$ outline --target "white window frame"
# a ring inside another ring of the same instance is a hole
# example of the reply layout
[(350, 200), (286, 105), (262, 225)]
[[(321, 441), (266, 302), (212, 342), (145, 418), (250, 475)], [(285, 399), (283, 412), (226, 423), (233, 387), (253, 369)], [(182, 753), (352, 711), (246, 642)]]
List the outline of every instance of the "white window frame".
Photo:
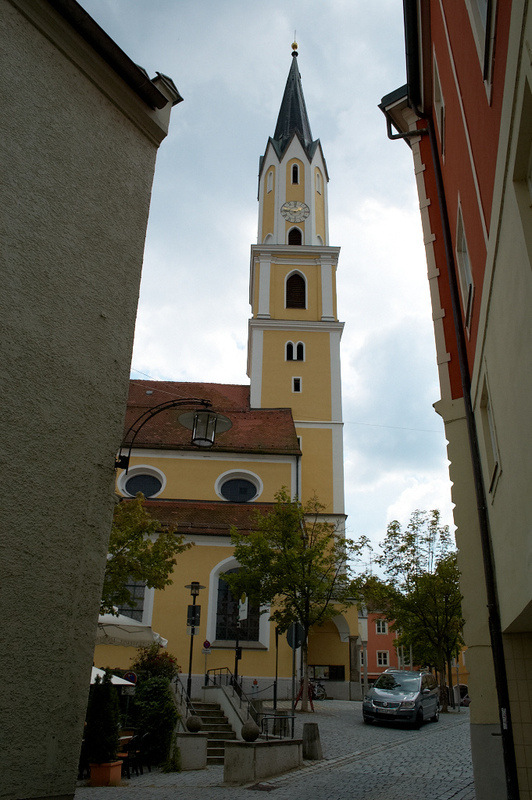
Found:
[(437, 62), (435, 54), (433, 52), (433, 105), (435, 118), (440, 140), (440, 151), (443, 157), (445, 151), (445, 103), (442, 91)]
[(255, 486), (256, 490), (256, 495), (248, 502), (251, 503), (256, 501), (261, 495), (264, 488), (262, 480), (256, 473), (246, 470), (237, 470), (231, 469), (219, 475), (215, 482), (214, 488), (218, 497), (225, 502), (230, 502), (223, 495), (221, 490), (226, 481), (234, 479), (238, 479), (247, 480)]
[[(497, 9), (497, 0), (491, 0), (491, 10), (487, 0), (464, 0), (467, 8), (483, 79), (489, 101), (491, 101), (491, 89), (493, 65), (493, 59), (495, 32), (495, 24)], [(486, 16), (489, 9), (491, 17)]]
[(126, 484), (128, 480), (136, 475), (141, 475), (146, 474), (157, 478), (161, 483), (161, 489), (146, 499), (153, 499), (160, 496), (165, 489), (167, 480), (165, 475), (160, 469), (148, 464), (138, 464), (128, 467), (127, 474), (125, 470), (121, 472), (117, 479), (117, 488), (124, 497), (135, 497), (126, 490)]
[[(298, 376), (294, 376), (293, 378), (292, 376), (292, 392), (295, 393), (302, 393), (302, 378)], [(299, 383), (299, 388), (296, 388), (296, 381), (300, 382)]]
[(467, 241), (461, 207), (459, 202), (458, 207), (456, 233), (456, 259), (463, 307), (464, 321), (465, 328), (469, 330), (471, 322), (472, 316), (474, 297), (474, 285)]
[[(235, 558), (230, 556), (217, 564), (212, 570), (209, 577), (209, 588), (206, 631), (208, 641), (215, 642), (218, 604), (218, 583), (220, 575), (234, 568), (240, 568), (241, 566)], [(265, 613), (261, 613), (259, 620), (259, 638), (257, 644), (261, 645), (265, 648), (269, 648), (270, 630), (269, 614), (266, 609)], [(250, 649), (254, 649), (252, 645)]]
[(496, 488), (501, 472), (501, 464), (500, 453), (498, 445), (491, 400), (487, 381), (485, 378), (480, 400), (481, 429), (483, 436), (483, 440), (487, 469), (487, 486), (488, 494), (494, 496)]
[(382, 667), (389, 667), (389, 650), (384, 651), (380, 650), (381, 651), (376, 651), (377, 662), (377, 666)]
[[(376, 630), (376, 634), (381, 635), (387, 635), (388, 633), (388, 621), (384, 619), (377, 619), (375, 620)], [(384, 628), (384, 630), (379, 630), (380, 627)]]

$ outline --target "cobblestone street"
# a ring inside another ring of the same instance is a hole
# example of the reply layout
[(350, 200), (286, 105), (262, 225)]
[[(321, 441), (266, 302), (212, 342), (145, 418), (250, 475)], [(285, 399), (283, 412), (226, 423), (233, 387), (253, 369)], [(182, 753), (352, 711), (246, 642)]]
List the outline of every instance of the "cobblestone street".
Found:
[(167, 800), (179, 798), (196, 800), (250, 800), (250, 794), (261, 791), (274, 791), (275, 800), (394, 800), (475, 800), (470, 750), (468, 710), (441, 715), (438, 724), (425, 723), (420, 730), (362, 724), (361, 702), (325, 701), (315, 704), (316, 713), (296, 714), (296, 736), (301, 736), (304, 722), (318, 722), (324, 760), (317, 762), (306, 762), (299, 770), (264, 781), (256, 786), (230, 787), (223, 784), (223, 767), (211, 767), (200, 771), (164, 774), (153, 771), (127, 781), (119, 788), (89, 788), (80, 783), (75, 796), (76, 800)]

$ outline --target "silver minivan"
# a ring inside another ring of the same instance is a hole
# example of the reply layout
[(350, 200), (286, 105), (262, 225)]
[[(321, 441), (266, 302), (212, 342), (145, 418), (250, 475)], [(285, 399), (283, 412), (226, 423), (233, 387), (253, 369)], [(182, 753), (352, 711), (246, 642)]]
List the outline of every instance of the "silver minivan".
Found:
[(363, 703), (363, 719), (367, 724), (376, 721), (402, 722), (411, 724), (415, 727), (420, 728), (424, 720), (437, 722), (439, 718), (439, 689), (436, 679), (431, 673), (423, 671), (388, 670), (382, 673), (365, 697)]

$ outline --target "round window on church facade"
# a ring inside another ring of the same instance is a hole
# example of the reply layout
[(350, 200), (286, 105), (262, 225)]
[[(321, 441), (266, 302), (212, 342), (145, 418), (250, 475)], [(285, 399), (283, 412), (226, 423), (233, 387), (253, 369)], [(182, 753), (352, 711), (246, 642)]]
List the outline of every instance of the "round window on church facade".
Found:
[(141, 492), (145, 498), (148, 498), (158, 494), (162, 488), (162, 483), (159, 478), (153, 475), (140, 473), (134, 475), (126, 480), (124, 487), (128, 495), (136, 496), (137, 493)]
[(223, 482), (220, 488), (220, 492), (225, 499), (231, 502), (243, 503), (251, 501), (257, 494), (257, 487), (249, 480), (242, 478), (233, 478)]

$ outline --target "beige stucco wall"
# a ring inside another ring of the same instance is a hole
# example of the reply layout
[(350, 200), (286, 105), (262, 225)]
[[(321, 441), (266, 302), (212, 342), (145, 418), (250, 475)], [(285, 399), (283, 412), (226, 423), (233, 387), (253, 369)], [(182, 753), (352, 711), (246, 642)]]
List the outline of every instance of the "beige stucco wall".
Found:
[(1, 598), (3, 639), (0, 767), (0, 798), (73, 797), (87, 698), (99, 601), (113, 504), (113, 458), (121, 439), (143, 248), (157, 145), (165, 134), (162, 116), (150, 110), (44, 1), (2, 0), (3, 160), (2, 208), (4, 272), (0, 295), (2, 400), (3, 515), (0, 559), (2, 564)]

